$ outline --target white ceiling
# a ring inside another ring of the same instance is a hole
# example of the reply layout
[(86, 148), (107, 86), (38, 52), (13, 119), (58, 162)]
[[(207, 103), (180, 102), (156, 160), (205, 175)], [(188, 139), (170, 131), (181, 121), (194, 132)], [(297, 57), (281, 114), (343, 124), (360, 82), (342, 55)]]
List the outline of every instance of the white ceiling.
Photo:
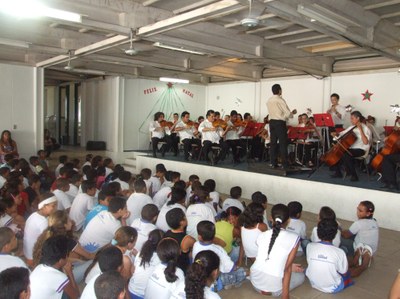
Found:
[[(250, 13), (248, 0), (49, 0), (44, 2), (50, 7), (82, 14), (82, 23), (74, 23), (50, 18), (30, 20), (18, 19), (0, 13), (0, 62), (46, 67), (46, 83), (53, 84), (75, 80), (82, 80), (101, 74), (148, 78), (157, 78), (161, 76), (169, 76), (189, 79), (193, 82), (204, 83), (237, 80), (256, 81), (266, 78), (289, 75), (308, 74), (319, 77), (327, 76), (335, 72), (395, 67), (400, 67), (400, 0), (253, 0)], [(205, 53), (205, 56), (154, 47), (155, 42)], [(259, 19), (259, 25), (253, 28), (243, 27), (239, 21), (249, 16)], [(138, 53), (132, 56), (126, 55), (123, 50), (129, 49), (130, 32), (133, 32), (133, 47)], [(72, 71), (67, 71), (63, 68), (68, 64), (70, 52)]]

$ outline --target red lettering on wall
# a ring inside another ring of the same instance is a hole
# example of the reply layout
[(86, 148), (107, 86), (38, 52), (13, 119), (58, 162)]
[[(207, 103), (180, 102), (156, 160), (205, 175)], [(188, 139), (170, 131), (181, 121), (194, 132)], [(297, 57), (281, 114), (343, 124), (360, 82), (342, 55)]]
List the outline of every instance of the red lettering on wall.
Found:
[(188, 90), (184, 89), (183, 90), (182, 89), (183, 93), (191, 97), (192, 99), (194, 96), (194, 94)]
[(145, 89), (143, 90), (144, 94), (148, 94), (152, 93), (157, 92), (157, 88), (156, 87), (152, 87), (152, 88)]

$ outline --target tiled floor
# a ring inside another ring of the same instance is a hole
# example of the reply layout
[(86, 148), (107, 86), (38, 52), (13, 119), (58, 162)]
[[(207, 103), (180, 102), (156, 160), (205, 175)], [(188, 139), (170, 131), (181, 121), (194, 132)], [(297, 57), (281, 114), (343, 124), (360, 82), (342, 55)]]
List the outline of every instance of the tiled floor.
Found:
[[(355, 284), (342, 292), (337, 294), (325, 294), (312, 288), (308, 280), (301, 286), (290, 293), (291, 298), (306, 299), (312, 299), (316, 298), (321, 299), (327, 298), (346, 299), (380, 299), (387, 298), (391, 285), (398, 272), (400, 265), (400, 232), (384, 229), (380, 229), (380, 238), (378, 250), (373, 260), (370, 268), (359, 277), (355, 279)], [(229, 299), (244, 298), (248, 299), (259, 298), (267, 298), (269, 297), (260, 295), (254, 291), (249, 281), (245, 281), (241, 287), (237, 289), (225, 290), (220, 292), (220, 297)], [(78, 158), (84, 161), (85, 152), (79, 151), (79, 148), (68, 147), (66, 151), (59, 151), (52, 154), (51, 166), (58, 164), (58, 156), (66, 153), (69, 157)], [(312, 229), (317, 223), (317, 215), (312, 213), (304, 212), (301, 219), (307, 223), (308, 236)], [(307, 262), (304, 257), (298, 257), (295, 262), (301, 263), (305, 267)], [(339, 220), (343, 228), (348, 228), (352, 222)], [(92, 152), (96, 155), (104, 155), (104, 152)], [(354, 207), (354, 213), (356, 213), (356, 207)], [(268, 211), (271, 211), (269, 206)]]

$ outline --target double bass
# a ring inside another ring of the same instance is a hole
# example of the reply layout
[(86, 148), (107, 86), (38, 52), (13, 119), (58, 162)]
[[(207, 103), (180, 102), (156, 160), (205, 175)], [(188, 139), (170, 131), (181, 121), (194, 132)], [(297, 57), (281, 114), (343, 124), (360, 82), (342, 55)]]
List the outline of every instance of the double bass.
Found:
[(321, 159), (323, 162), (329, 166), (332, 166), (338, 163), (344, 154), (347, 152), (351, 145), (353, 145), (357, 139), (357, 137), (353, 131), (358, 126), (355, 126), (339, 138), (337, 139), (337, 143), (326, 153), (324, 155)]
[(380, 171), (384, 156), (392, 154), (394, 154), (400, 151), (400, 130), (393, 130), (393, 131), (387, 138), (385, 142), (385, 144), (383, 148), (374, 158), (371, 162), (371, 168), (372, 166), (375, 170)]

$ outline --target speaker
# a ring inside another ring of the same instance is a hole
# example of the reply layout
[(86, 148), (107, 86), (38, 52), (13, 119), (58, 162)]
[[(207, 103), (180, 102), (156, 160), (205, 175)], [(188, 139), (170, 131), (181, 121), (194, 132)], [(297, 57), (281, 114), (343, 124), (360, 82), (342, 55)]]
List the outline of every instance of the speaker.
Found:
[(106, 150), (106, 142), (102, 141), (88, 141), (86, 145), (86, 150), (89, 151), (99, 151)]

